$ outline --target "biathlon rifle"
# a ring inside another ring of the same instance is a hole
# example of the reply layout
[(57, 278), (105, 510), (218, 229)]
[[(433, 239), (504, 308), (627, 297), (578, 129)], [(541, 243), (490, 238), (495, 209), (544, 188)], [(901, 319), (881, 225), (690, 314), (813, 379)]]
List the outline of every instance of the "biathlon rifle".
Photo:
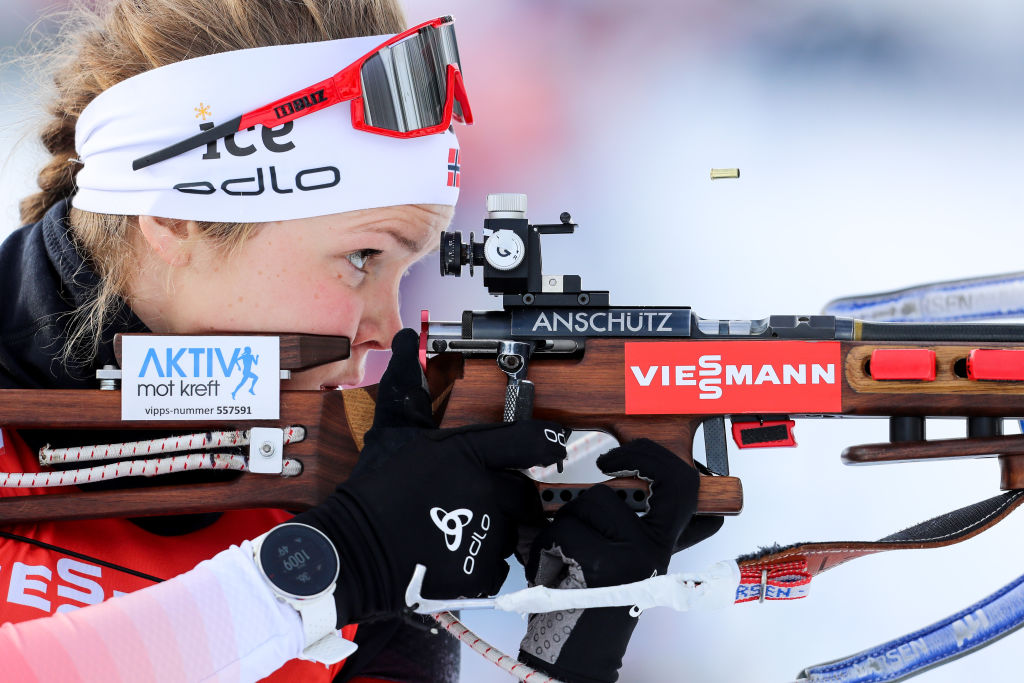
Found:
[[(1002, 419), (1024, 415), (1024, 325), (875, 323), (822, 315), (777, 315), (759, 320), (713, 320), (699, 317), (686, 306), (611, 306), (608, 291), (583, 290), (580, 276), (542, 274), (541, 236), (573, 233), (576, 227), (567, 212), (556, 225), (532, 225), (526, 220), (524, 195), (490, 195), (483, 241), (464, 244), (459, 231), (441, 234), (441, 275), (482, 268), (487, 291), (502, 298), (502, 311), (466, 311), (458, 323), (422, 319), (421, 351), (439, 425), (443, 427), (533, 417), (555, 421), (582, 431), (605, 433), (620, 441), (644, 437), (657, 441), (691, 463), (694, 434), (703, 425), (705, 451), (697, 513), (732, 516), (742, 511), (741, 481), (729, 475), (725, 419), (739, 448), (794, 446), (794, 417), (875, 416), (890, 420), (890, 443), (849, 447), (842, 455), (844, 462), (856, 464), (999, 456), (1003, 490), (1024, 489), (1024, 436), (1001, 436)], [(196, 420), (122, 421), (116, 367), (97, 372), (103, 387), (93, 390), (0, 390), (0, 424), (9, 429), (207, 432), (235, 429), (304, 427), (305, 439), (283, 447), (283, 456), (299, 466), (293, 475), (239, 473), (225, 481), (68, 492), (0, 498), (0, 524), (65, 519), (172, 514), (259, 507), (303, 510), (320, 502), (352, 471), (373, 416), (376, 387), (314, 391), (282, 391), (278, 420), (239, 420), (217, 415)], [(280, 337), (282, 373), (346, 358), (348, 339), (306, 335), (272, 335)], [(967, 438), (925, 441), (924, 422), (927, 416), (966, 417)], [(549, 512), (591, 484), (538, 483), (538, 492)], [(608, 481), (633, 508), (643, 510), (649, 490), (645, 481), (627, 477)], [(249, 464), (279, 448), (255, 439), (240, 451)], [(822, 560), (821, 570), (851, 556), (847, 549), (841, 557)]]

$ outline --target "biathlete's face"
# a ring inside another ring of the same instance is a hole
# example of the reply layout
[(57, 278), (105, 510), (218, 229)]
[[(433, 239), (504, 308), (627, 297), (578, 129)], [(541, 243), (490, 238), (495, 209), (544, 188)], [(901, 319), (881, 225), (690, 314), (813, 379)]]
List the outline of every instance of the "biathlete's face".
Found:
[[(140, 216), (140, 226), (158, 265), (166, 264), (171, 272), (162, 285), (157, 277), (140, 277), (132, 304), (144, 322), (157, 332), (206, 333), (217, 331), (288, 332), (347, 336), (351, 341), (351, 356), (346, 360), (295, 374), (285, 389), (315, 389), (322, 385), (355, 385), (362, 381), (367, 350), (389, 349), (392, 337), (401, 327), (398, 296), (400, 282), (412, 264), (437, 249), (440, 233), (450, 223), (453, 207), (437, 205), (403, 205), (261, 224), (253, 235), (229, 255), (202, 239), (159, 238), (169, 221)], [(177, 231), (185, 230), (177, 221)]]

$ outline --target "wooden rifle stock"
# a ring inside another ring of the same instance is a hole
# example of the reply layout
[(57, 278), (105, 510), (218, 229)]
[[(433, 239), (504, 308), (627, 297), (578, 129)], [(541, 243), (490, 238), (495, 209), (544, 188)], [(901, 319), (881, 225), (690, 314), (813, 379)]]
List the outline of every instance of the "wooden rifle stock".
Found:
[[(103, 491), (60, 491), (50, 495), (0, 497), (0, 523), (185, 513), (259, 507), (302, 510), (322, 502), (352, 471), (373, 416), (375, 387), (338, 391), (283, 391), (279, 420), (120, 421), (120, 392), (93, 390), (0, 390), (0, 425), (14, 429), (157, 430), (180, 433), (267, 426), (282, 428), (299, 424), (307, 429), (307, 440), (287, 446), (285, 456), (301, 462), (303, 473), (294, 477), (242, 474), (224, 482), (146, 486)], [(997, 419), (1024, 414), (1024, 382), (969, 381), (956, 368), (975, 345), (945, 342), (896, 344), (842, 341), (842, 409), (832, 413), (921, 420), (930, 415)], [(532, 415), (578, 429), (604, 430), (622, 441), (649, 437), (692, 463), (692, 436), (703, 421), (717, 415), (626, 415), (623, 387), (624, 347), (622, 339), (591, 339), (582, 358), (536, 356), (531, 360), (530, 377), (536, 387)], [(437, 354), (428, 363), (427, 372), (437, 420), (442, 427), (501, 421), (506, 377), (492, 358), (473, 358), (450, 352)], [(970, 438), (933, 443), (922, 440), (855, 447), (846, 453), (846, 462), (859, 463), (1000, 455), (1003, 489), (1024, 488), (1024, 438), (975, 433)], [(934, 381), (879, 381), (872, 378), (866, 362), (875, 348), (927, 347), (935, 351), (938, 368)], [(738, 514), (742, 508), (742, 489), (738, 478), (724, 476), (702, 476), (697, 512), (705, 514)], [(538, 484), (539, 494), (549, 512), (589, 484)], [(644, 481), (620, 478), (607, 483), (635, 502), (644, 500), (649, 492)], [(984, 348), (1024, 351), (1020, 345), (984, 341)], [(305, 345), (305, 349), (319, 348), (318, 359), (323, 362), (323, 344)], [(308, 367), (308, 361), (291, 359), (291, 367)]]
[(242, 473), (228, 481), (151, 486), (98, 491), (70, 491), (63, 487), (58, 494), (0, 497), (0, 524), (79, 519), (179, 514), (265, 507), (299, 510), (310, 508), (328, 497), (336, 485), (347, 478), (359, 455), (346, 424), (342, 391), (281, 391), (279, 421), (142, 421), (122, 422), (120, 391), (83, 390), (0, 390), (0, 422), (11, 429), (158, 430), (179, 433), (248, 428), (254, 426), (272, 427), (305, 426), (308, 438), (286, 447), (286, 457), (302, 461), (303, 473), (294, 477)]
[[(265, 507), (302, 511), (320, 503), (352, 472), (363, 444), (363, 436), (372, 424), (376, 386), (342, 391), (281, 391), (280, 419), (268, 421), (214, 419), (198, 420), (121, 421), (121, 396), (119, 391), (90, 390), (0, 390), (0, 424), (11, 430), (155, 430), (179, 433), (302, 425), (306, 430), (306, 440), (286, 446), (285, 457), (302, 462), (302, 473), (294, 477), (241, 473), (227, 481), (163, 485), (96, 491), (60, 488), (47, 495), (19, 495), (0, 497), (0, 525), (61, 520), (181, 514)], [(437, 417), (442, 428), (501, 419), (503, 381), (493, 362), (464, 361), (458, 354), (444, 354), (430, 360), (428, 371)], [(693, 420), (678, 418), (671, 420), (617, 416), (603, 412), (585, 426), (601, 426), (622, 439), (646, 436), (659, 440), (689, 459), (689, 449), (680, 449), (695, 427)], [(697, 508), (703, 513), (738, 514), (743, 502), (738, 478), (704, 477)], [(538, 485), (547, 510), (552, 511), (585, 484)], [(635, 479), (615, 479), (608, 484), (643, 499), (648, 492), (646, 483)], [(550, 419), (575, 417), (574, 411), (559, 412), (548, 410), (546, 402), (536, 417)], [(307, 367), (303, 361), (286, 359), (282, 343), (282, 367)], [(541, 395), (555, 396), (555, 386), (545, 388)]]

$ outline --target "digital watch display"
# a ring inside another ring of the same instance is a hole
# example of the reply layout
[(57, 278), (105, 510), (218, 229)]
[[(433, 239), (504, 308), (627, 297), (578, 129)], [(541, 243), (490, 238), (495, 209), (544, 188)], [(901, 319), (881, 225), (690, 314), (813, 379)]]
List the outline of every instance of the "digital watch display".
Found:
[(308, 525), (296, 523), (285, 523), (274, 528), (263, 538), (259, 549), (258, 566), (268, 581), (280, 592), (291, 597), (306, 599), (317, 596), (332, 588), (339, 574), (339, 560), (337, 552), (330, 540), (320, 531)]

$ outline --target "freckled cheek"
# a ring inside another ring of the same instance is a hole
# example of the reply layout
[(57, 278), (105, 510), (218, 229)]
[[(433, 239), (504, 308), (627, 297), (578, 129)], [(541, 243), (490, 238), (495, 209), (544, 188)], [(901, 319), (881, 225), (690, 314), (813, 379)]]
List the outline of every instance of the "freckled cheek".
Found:
[(284, 299), (283, 305), (294, 324), (312, 333), (339, 335), (353, 337), (357, 328), (363, 311), (362, 302), (347, 289), (320, 283)]

